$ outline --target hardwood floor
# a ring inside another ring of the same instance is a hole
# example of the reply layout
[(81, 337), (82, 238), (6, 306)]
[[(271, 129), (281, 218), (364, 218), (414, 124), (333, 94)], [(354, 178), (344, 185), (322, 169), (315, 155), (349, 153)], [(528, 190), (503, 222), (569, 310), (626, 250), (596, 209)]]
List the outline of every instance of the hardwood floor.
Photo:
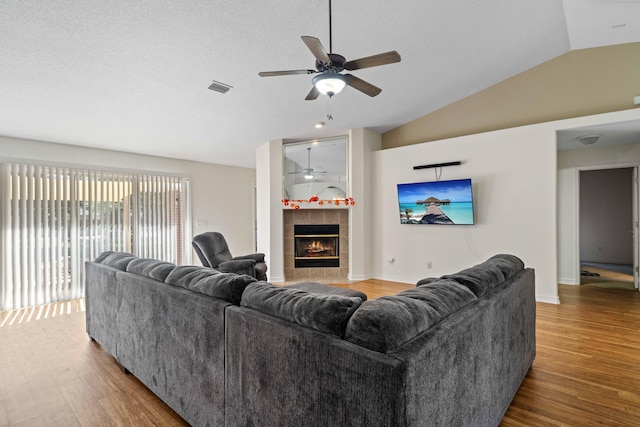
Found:
[[(592, 273), (596, 273), (598, 276), (589, 276), (581, 275), (581, 284), (596, 282), (616, 281), (634, 283), (634, 278), (633, 274), (625, 271), (617, 271), (612, 268), (605, 268), (607, 264), (599, 265), (592, 265), (588, 264), (586, 265), (581, 265), (580, 269)], [(629, 270), (633, 268), (633, 266), (629, 266)]]
[(532, 368), (520, 388), (502, 422), (502, 426), (640, 426), (640, 293), (636, 292), (577, 286), (559, 285), (561, 305), (537, 303), (537, 355)]
[(70, 302), (54, 304), (27, 309), (0, 313), (0, 426), (187, 426), (185, 422), (134, 377), (125, 374), (110, 355), (89, 339), (85, 331), (84, 300), (75, 300)]
[[(640, 293), (634, 292), (560, 285), (561, 305), (537, 303), (537, 357), (502, 422), (501, 426), (640, 426)], [(182, 426), (187, 424), (131, 375), (124, 374), (113, 358), (87, 337), (84, 326), (84, 301), (74, 301), (0, 313), (0, 426)], [(411, 286), (374, 279), (342, 286), (364, 291), (371, 298), (395, 293)]]

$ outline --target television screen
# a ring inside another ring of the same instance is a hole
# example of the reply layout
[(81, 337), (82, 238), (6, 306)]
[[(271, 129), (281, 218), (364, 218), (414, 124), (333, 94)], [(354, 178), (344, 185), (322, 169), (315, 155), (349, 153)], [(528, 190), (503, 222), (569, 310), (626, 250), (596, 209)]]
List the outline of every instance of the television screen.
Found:
[(400, 216), (401, 224), (438, 224), (461, 225), (474, 225), (474, 215), (471, 179), (454, 180), (400, 184), (397, 184)]

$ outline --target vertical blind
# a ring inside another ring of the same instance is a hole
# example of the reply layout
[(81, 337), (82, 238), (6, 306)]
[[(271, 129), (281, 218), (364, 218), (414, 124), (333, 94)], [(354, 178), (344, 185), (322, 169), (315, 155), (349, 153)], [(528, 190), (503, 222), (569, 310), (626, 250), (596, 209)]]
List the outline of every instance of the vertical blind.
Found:
[(159, 259), (179, 264), (183, 262), (184, 213), (188, 194), (188, 182), (185, 178), (145, 174), (108, 172), (50, 166), (4, 163), (0, 165), (2, 188), (0, 196), (2, 235), (0, 247), (2, 262), (0, 302), (2, 311), (35, 305), (84, 297), (84, 264), (106, 250), (131, 252), (139, 256)]

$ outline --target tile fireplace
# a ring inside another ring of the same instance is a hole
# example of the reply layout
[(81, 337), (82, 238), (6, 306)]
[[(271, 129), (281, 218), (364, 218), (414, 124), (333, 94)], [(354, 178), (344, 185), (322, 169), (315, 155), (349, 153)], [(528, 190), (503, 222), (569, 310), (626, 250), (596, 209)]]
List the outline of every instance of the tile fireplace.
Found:
[[(349, 268), (349, 209), (288, 209), (283, 211), (283, 243), (284, 273), (286, 281), (314, 280), (319, 281), (337, 281), (348, 280)], [(326, 248), (323, 246), (333, 246), (335, 236), (318, 238), (312, 238), (306, 243), (296, 243), (295, 234), (317, 235), (316, 230), (299, 232), (298, 225), (313, 226), (320, 225), (339, 226), (329, 233), (333, 235), (339, 234), (335, 244), (334, 255), (327, 255), (332, 248)], [(325, 255), (323, 261), (309, 260), (316, 265), (300, 267), (301, 261), (295, 258), (322, 258), (314, 255)], [(335, 255), (340, 259), (325, 259)], [(333, 266), (322, 265), (328, 262)]]

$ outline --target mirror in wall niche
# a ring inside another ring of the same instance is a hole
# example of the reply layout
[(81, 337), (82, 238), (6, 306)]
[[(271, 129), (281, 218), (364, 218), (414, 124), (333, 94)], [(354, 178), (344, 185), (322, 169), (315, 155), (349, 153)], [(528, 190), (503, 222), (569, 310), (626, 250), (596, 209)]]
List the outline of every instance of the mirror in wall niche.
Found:
[(348, 138), (346, 135), (331, 138), (283, 144), (283, 199), (292, 200), (308, 200), (314, 196), (322, 200), (328, 200), (345, 199), (348, 189)]

